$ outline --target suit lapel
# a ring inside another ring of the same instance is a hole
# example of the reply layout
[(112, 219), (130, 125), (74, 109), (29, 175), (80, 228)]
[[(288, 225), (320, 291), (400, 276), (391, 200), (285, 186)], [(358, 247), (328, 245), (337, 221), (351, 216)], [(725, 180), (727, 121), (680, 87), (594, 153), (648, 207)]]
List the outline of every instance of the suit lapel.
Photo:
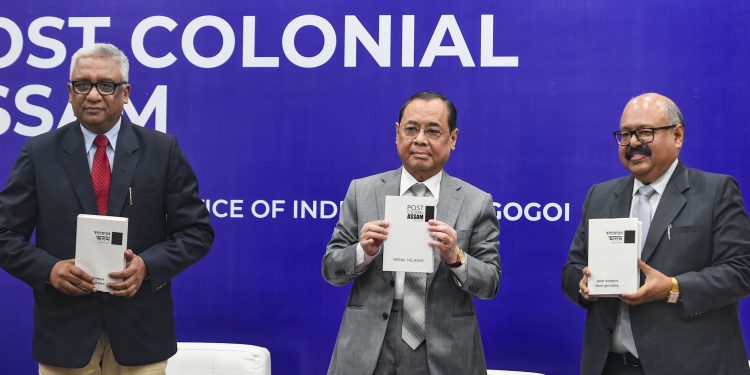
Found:
[[(460, 191), (461, 187), (457, 180), (448, 175), (445, 171), (443, 173), (440, 186), (440, 194), (438, 203), (436, 209), (436, 219), (445, 223), (455, 229), (458, 215), (463, 202), (464, 196)], [(427, 289), (428, 293), (431, 284), (442, 262), (438, 250), (433, 249), (434, 272), (427, 274)]]
[(653, 217), (643, 250), (640, 258), (646, 263), (654, 252), (668, 227), (674, 220), (687, 202), (687, 200), (682, 193), (690, 187), (688, 176), (686, 169), (682, 163), (679, 162), (659, 201), (657, 209)]
[[(389, 195), (394, 196), (400, 195), (400, 191), (401, 169), (398, 169), (386, 174), (382, 177), (381, 184), (377, 185), (375, 189), (375, 194), (377, 202), (377, 217), (382, 220), (384, 216), (385, 197)], [(394, 272), (383, 272), (386, 278), (392, 280), (394, 279)], [(379, 266), (382, 270), (382, 252), (379, 260), (381, 263)]]
[(610, 217), (615, 218), (626, 218), (630, 216), (630, 210), (632, 199), (632, 192), (634, 179), (631, 175), (622, 179), (616, 188), (614, 193), (615, 197), (614, 205), (611, 208)]
[(138, 150), (140, 145), (133, 129), (133, 125), (123, 117), (120, 130), (118, 136), (113, 166), (108, 207), (108, 214), (114, 216), (120, 216), (127, 201), (131, 182), (139, 159), (139, 155)]
[(400, 192), (401, 168), (390, 172), (382, 177), (382, 183), (376, 187), (376, 194), (378, 214), (378, 218), (382, 220), (384, 216), (385, 197), (389, 195), (394, 196), (399, 196)]
[(98, 214), (95, 196), (84, 143), (82, 134), (79, 123), (76, 122), (69, 125), (68, 129), (63, 131), (61, 142), (62, 160), (64, 167), (73, 187), (76, 195), (83, 209), (83, 213), (95, 215)]
[(453, 178), (444, 172), (441, 182), (439, 201), (436, 210), (436, 216), (438, 220), (444, 222), (454, 228), (457, 221), (458, 214), (464, 198), (463, 194), (459, 193), (461, 187), (454, 178)]

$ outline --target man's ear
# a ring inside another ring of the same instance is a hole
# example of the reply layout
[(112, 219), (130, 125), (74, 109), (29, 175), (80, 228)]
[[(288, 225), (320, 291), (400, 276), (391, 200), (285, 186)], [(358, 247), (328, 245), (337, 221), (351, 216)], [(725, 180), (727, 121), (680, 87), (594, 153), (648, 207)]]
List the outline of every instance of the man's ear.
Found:
[(128, 84), (125, 84), (123, 88), (123, 100), (125, 104), (127, 104), (129, 100), (129, 96), (131, 91), (131, 86), (128, 82)]
[(684, 141), (685, 131), (684, 125), (680, 124), (675, 128), (674, 133), (676, 148), (681, 149), (682, 146)]

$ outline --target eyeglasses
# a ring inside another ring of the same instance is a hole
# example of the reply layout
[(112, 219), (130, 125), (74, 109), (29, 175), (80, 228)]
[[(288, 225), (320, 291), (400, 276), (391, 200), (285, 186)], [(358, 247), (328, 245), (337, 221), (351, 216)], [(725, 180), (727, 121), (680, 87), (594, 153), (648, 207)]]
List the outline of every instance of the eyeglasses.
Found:
[(445, 131), (435, 127), (428, 127), (423, 129), (417, 126), (413, 125), (408, 125), (401, 127), (404, 136), (411, 138), (417, 137), (420, 132), (423, 131), (426, 137), (435, 140), (440, 138)]
[(615, 131), (614, 134), (616, 140), (619, 145), (624, 146), (628, 145), (630, 143), (632, 135), (634, 134), (639, 142), (643, 144), (647, 144), (653, 142), (656, 131), (668, 129), (673, 128), (680, 124), (673, 124), (671, 125), (654, 128), (645, 128), (639, 129), (635, 131)]
[(87, 95), (91, 90), (95, 86), (100, 95), (105, 96), (114, 94), (117, 88), (122, 85), (126, 85), (128, 82), (113, 82), (109, 81), (97, 82), (82, 81), (78, 80), (79, 81), (72, 81), (70, 82), (75, 93), (83, 95)]

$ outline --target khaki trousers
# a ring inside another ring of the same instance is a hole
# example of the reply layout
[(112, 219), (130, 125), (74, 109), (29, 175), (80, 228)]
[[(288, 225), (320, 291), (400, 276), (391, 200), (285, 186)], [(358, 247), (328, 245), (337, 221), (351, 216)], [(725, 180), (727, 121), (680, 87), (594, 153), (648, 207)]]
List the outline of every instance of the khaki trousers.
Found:
[(107, 335), (103, 334), (99, 340), (91, 360), (84, 368), (63, 368), (51, 366), (39, 363), (39, 375), (165, 375), (167, 361), (160, 362), (141, 366), (122, 366), (117, 363), (114, 357)]

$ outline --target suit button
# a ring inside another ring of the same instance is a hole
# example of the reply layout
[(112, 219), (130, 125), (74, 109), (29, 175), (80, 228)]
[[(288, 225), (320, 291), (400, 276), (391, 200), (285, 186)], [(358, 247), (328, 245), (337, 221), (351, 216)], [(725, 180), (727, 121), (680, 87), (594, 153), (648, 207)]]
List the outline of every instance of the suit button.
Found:
[(389, 314), (388, 313), (383, 313), (382, 316), (384, 320), (387, 320), (389, 316)]
[(614, 333), (613, 332), (613, 329), (611, 328), (607, 328), (607, 332), (610, 334)]
[(395, 283), (392, 279), (389, 283), (391, 287), (394, 287), (395, 285)]

